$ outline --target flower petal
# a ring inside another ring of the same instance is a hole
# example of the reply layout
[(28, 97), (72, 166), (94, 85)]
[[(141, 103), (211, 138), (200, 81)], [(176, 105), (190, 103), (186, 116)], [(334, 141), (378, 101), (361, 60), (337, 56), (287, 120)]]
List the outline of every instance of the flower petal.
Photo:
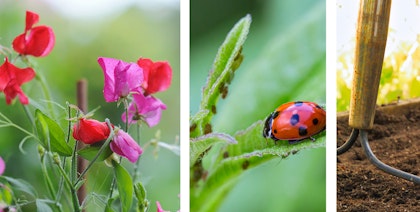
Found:
[(13, 41), (12, 45), (14, 50), (20, 54), (25, 55), (31, 55), (37, 57), (41, 57), (45, 56), (49, 54), (53, 48), (55, 43), (55, 36), (53, 31), (51, 27), (45, 26), (41, 26), (33, 27), (33, 25), (39, 21), (39, 16), (35, 13), (27, 11), (26, 16), (26, 24), (24, 33), (17, 36)]
[(143, 71), (137, 64), (133, 63), (127, 63), (123, 61), (111, 58), (99, 57), (98, 62), (103, 70), (105, 78), (104, 87), (104, 91), (103, 89), (105, 100), (108, 102), (113, 102), (118, 101), (119, 98), (123, 98), (127, 96), (131, 92), (139, 92), (141, 85), (143, 82)]
[(19, 99), (22, 104), (28, 104), (29, 100), (28, 99), (20, 87), (22, 84), (31, 80), (34, 78), (35, 74), (34, 70), (31, 68), (26, 68), (22, 69), (15, 66), (11, 63), (9, 63), (7, 57), (5, 61), (0, 67), (0, 91), (4, 91), (6, 98), (6, 103), (11, 104), (13, 99), (18, 95)]
[(55, 43), (55, 36), (53, 31), (50, 27), (44, 26), (38, 26), (31, 29), (26, 36), (26, 44), (25, 55), (32, 55), (36, 57), (41, 57), (45, 56), (49, 54), (53, 48)]
[(0, 175), (2, 175), (4, 173), (5, 169), (5, 164), (4, 160), (0, 157)]
[(136, 162), (143, 151), (141, 148), (133, 138), (128, 134), (122, 130), (118, 129), (116, 133), (113, 140), (110, 145), (111, 150), (117, 154), (128, 159), (130, 162), (134, 163)]
[(107, 122), (100, 122), (96, 120), (92, 119), (88, 119), (82, 118), (78, 120), (78, 122), (74, 124), (73, 129), (73, 138), (86, 144), (92, 144), (97, 142), (102, 141), (107, 139), (110, 133), (110, 131), (106, 123)]
[(38, 14), (31, 11), (26, 11), (26, 20), (25, 31), (26, 31), (32, 28), (32, 26), (38, 22), (39, 20), (39, 16)]
[(140, 58), (138, 61), (139, 66), (143, 68), (144, 69), (145, 77), (145, 84), (144, 82), (143, 86), (145, 89), (145, 95), (147, 95), (162, 91), (168, 89), (171, 84), (172, 74), (172, 69), (169, 64), (169, 63), (164, 61), (152, 62), (150, 59), (146, 58)]
[[(142, 119), (147, 123), (149, 127), (153, 127), (159, 123), (161, 116), (161, 111), (166, 109), (166, 105), (158, 99), (152, 96), (145, 96), (141, 93), (133, 94), (133, 100), (130, 104), (128, 110), (128, 118), (130, 125)], [(122, 118), (123, 122), (126, 122), (126, 113), (122, 113)]]

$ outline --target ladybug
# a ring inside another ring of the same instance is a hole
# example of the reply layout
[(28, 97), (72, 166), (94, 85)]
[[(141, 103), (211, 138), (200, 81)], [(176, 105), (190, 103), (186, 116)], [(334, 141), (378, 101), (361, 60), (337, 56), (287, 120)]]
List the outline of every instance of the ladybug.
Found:
[(295, 102), (289, 102), (279, 106), (276, 110), (269, 115), (266, 120), (263, 131), (263, 136), (266, 138), (270, 138), (275, 141), (282, 140), (288, 140), (290, 145), (308, 138), (314, 140), (313, 136), (325, 130), (326, 126), (326, 113), (324, 109), (316, 103), (305, 101), (297, 101)]

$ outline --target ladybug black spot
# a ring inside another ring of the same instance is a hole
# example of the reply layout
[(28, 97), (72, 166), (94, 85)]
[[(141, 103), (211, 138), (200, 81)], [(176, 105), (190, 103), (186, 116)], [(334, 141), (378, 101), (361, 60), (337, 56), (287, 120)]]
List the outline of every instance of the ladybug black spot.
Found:
[(322, 109), (322, 107), (316, 104), (316, 108), (321, 109)]
[(275, 128), (273, 131), (274, 134), (277, 134), (277, 130)]
[(299, 123), (299, 115), (297, 114), (293, 114), (291, 118), (290, 119), (290, 123), (293, 127), (294, 126), (298, 123)]
[(308, 128), (302, 126), (300, 127), (299, 128), (299, 134), (300, 136), (304, 136), (308, 134), (307, 129)]
[(313, 124), (316, 125), (320, 122), (319, 121), (317, 118), (314, 118), (312, 121)]
[(293, 103), (296, 105), (294, 106), (302, 106), (303, 104), (303, 102), (301, 101), (297, 101)]

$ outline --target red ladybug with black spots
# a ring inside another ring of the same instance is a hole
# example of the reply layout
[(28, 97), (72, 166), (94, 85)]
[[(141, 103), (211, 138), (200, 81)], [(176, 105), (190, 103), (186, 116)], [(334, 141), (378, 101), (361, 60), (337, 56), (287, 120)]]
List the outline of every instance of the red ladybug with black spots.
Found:
[(316, 103), (305, 101), (297, 101), (286, 103), (280, 106), (272, 113), (266, 119), (263, 131), (263, 136), (266, 138), (270, 138), (275, 141), (282, 140), (288, 140), (290, 145), (308, 138), (315, 140), (311, 137), (325, 130), (326, 126), (326, 113), (324, 109)]

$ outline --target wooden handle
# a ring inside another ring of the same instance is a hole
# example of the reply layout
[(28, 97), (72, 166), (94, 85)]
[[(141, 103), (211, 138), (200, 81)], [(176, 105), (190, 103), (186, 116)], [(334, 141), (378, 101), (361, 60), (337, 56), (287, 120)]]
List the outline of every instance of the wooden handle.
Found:
[(349, 121), (350, 126), (357, 129), (371, 129), (373, 125), (377, 97), (383, 60), (387, 37), (391, 4), (391, 0), (361, 0), (359, 9), (356, 39), (355, 60), (352, 90), (351, 95)]

